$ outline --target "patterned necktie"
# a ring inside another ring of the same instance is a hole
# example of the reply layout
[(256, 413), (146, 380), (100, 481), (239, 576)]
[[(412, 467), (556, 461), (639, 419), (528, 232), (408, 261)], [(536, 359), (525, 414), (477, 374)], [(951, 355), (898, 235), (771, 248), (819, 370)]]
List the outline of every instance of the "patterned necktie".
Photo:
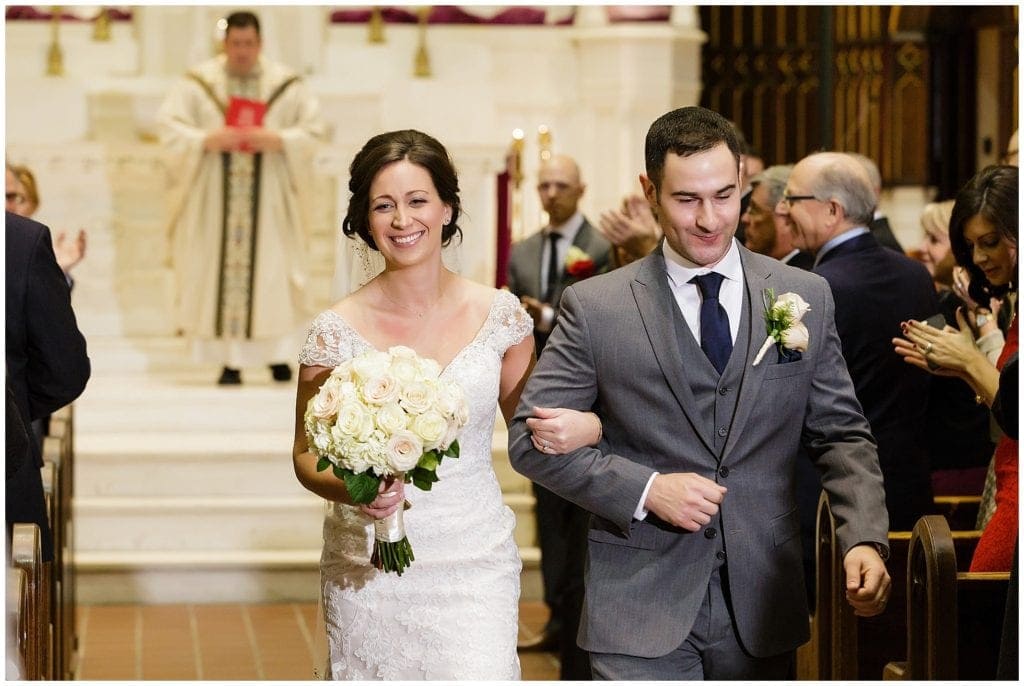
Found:
[(700, 314), (701, 347), (720, 375), (727, 365), (733, 346), (727, 312), (719, 301), (719, 291), (724, 277), (720, 274), (713, 272), (691, 278), (690, 283), (695, 283), (700, 291), (702, 299)]
[(547, 279), (547, 285), (544, 296), (543, 301), (550, 304), (553, 298), (556, 286), (560, 276), (558, 267), (557, 246), (557, 242), (561, 237), (560, 233), (552, 232), (548, 234), (549, 244), (549, 249)]

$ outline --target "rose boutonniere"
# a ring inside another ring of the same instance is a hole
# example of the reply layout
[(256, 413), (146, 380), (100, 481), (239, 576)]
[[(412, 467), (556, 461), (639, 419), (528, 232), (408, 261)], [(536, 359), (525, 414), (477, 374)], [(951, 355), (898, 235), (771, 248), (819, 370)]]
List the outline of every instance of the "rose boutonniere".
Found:
[(566, 273), (574, 278), (579, 279), (587, 278), (595, 273), (595, 263), (592, 257), (577, 246), (574, 245), (569, 248), (566, 258), (565, 265)]
[(806, 326), (801, 320), (811, 306), (798, 295), (789, 291), (775, 298), (774, 289), (763, 289), (763, 295), (767, 336), (752, 364), (757, 365), (772, 345), (779, 344), (784, 355), (788, 351), (805, 352), (809, 341), (809, 333)]

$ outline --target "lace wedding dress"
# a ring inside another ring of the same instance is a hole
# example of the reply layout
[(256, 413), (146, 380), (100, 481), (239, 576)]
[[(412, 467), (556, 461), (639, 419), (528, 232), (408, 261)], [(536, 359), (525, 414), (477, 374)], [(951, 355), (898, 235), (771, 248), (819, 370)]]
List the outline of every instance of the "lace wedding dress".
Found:
[[(330, 502), (323, 528), (324, 548), (321, 560), (322, 599), (328, 646), (328, 679), (436, 680), (443, 679), (509, 680), (521, 677), (516, 649), (521, 562), (513, 539), (514, 515), (504, 502), (491, 462), (492, 433), (496, 415), (501, 360), (505, 350), (532, 332), (532, 322), (515, 297), (507, 291), (496, 292), (487, 319), (473, 340), (456, 355), (441, 374), (461, 384), (469, 405), (470, 417), (460, 436), (460, 458), (444, 460), (437, 472), (439, 480), (428, 493), (407, 484), (405, 494), (412, 507), (404, 513), (405, 527), (416, 558), (402, 576), (377, 571), (369, 562), (373, 544), (373, 520), (352, 506)], [(373, 347), (333, 311), (327, 310), (314, 319), (299, 359), (300, 364), (332, 367)]]

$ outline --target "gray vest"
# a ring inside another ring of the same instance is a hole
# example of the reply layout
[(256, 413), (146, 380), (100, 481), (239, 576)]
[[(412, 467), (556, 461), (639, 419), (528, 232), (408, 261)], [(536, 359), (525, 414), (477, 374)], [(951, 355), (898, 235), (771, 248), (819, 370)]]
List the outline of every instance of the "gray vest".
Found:
[(746, 287), (744, 288), (741, 319), (732, 353), (723, 374), (720, 376), (692, 334), (677, 306), (673, 308), (678, 342), (684, 369), (700, 413), (699, 430), (710, 438), (716, 457), (720, 461), (730, 431), (743, 377), (750, 334), (751, 308)]

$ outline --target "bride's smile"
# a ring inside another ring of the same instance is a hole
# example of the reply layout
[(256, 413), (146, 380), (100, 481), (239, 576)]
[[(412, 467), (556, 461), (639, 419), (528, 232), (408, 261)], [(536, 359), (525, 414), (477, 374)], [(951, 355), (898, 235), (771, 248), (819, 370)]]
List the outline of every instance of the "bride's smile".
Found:
[(427, 246), (427, 252), (440, 251), (443, 227), (451, 213), (451, 207), (441, 200), (428, 170), (404, 159), (388, 164), (379, 171), (370, 186), (369, 225), (375, 242), (387, 258), (396, 259), (401, 255), (421, 254), (420, 250), (409, 254), (410, 249)]

